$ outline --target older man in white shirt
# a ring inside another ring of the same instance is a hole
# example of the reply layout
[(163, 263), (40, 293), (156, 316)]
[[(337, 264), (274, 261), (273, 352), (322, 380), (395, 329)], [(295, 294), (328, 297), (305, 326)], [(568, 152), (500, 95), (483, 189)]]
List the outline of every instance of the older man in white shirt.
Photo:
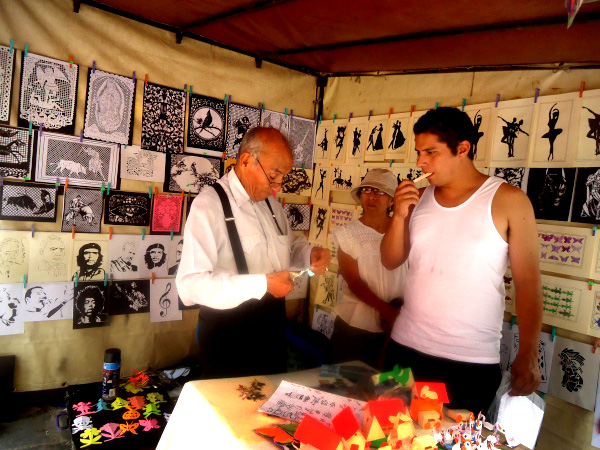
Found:
[(292, 153), (285, 137), (277, 129), (257, 127), (247, 133), (241, 144), (236, 167), (218, 181), (229, 203), (241, 245), (236, 261), (221, 199), (214, 187), (206, 187), (193, 202), (184, 232), (184, 245), (176, 281), (181, 301), (187, 305), (200, 304), (199, 317), (199, 339), (203, 378), (210, 378), (284, 372), (286, 366), (284, 297), (292, 290), (294, 284), (288, 270), (309, 268), (316, 273), (324, 273), (330, 260), (329, 250), (310, 246), (304, 237), (293, 234), (280, 203), (269, 197), (281, 189), (282, 178), (291, 170), (293, 163)]

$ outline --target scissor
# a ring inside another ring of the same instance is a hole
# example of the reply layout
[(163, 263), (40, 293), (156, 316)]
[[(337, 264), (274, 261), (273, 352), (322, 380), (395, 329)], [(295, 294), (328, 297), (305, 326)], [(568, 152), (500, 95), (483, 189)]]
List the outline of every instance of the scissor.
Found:
[(304, 273), (308, 273), (309, 276), (313, 276), (315, 274), (309, 269), (311, 268), (306, 268), (306, 269), (299, 271), (289, 271), (290, 276), (292, 280), (294, 280), (298, 277), (304, 274)]

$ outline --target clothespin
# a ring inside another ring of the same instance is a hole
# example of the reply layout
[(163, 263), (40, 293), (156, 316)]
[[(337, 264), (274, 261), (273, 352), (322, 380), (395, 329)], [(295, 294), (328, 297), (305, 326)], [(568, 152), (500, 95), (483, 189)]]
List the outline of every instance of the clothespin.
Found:
[(462, 101), (462, 111), (463, 113), (466, 105), (466, 98), (463, 98)]
[(229, 107), (231, 103), (231, 100), (232, 96), (230, 95), (228, 95), (227, 102), (227, 106)]
[(92, 67), (92, 74), (95, 74), (96, 68), (96, 62), (94, 59)]
[(369, 122), (372, 114), (372, 110), (369, 110), (368, 119)]
[(321, 124), (322, 120), (322, 115), (319, 115), (319, 124)]
[(14, 50), (14, 39), (10, 39), (10, 54), (13, 54)]
[(595, 234), (598, 228), (598, 225), (596, 224), (594, 224), (592, 230), (592, 236), (595, 236)]
[(31, 227), (31, 237), (34, 238), (34, 224), (32, 224)]
[(158, 189), (155, 185), (154, 190), (154, 195), (156, 196), (158, 193)]
[(391, 159), (390, 162), (390, 167), (391, 169), (393, 162), (394, 164), (394, 159)]
[(411, 105), (410, 112), (410, 116), (411, 118), (414, 111), (415, 107), (415, 105)]
[(56, 179), (56, 184), (55, 182), (56, 188), (57, 191), (60, 185), (60, 180), (58, 176)]
[(337, 116), (337, 114), (334, 114), (333, 123), (335, 123)]
[(597, 348), (600, 343), (600, 338), (596, 338), (593, 346), (592, 352), (595, 353), (596, 353)]
[(517, 320), (517, 316), (515, 315), (513, 315), (511, 319), (510, 328), (512, 330), (514, 325), (515, 325)]
[(539, 394), (543, 401), (544, 399), (545, 401), (545, 394), (544, 392), (540, 392), (540, 394)]
[(348, 123), (350, 123), (352, 116), (352, 112), (349, 113)]
[(151, 274), (151, 284), (154, 284), (155, 277), (155, 273), (153, 271)]
[(496, 98), (495, 106), (497, 109), (498, 105), (498, 104), (500, 100), (500, 93), (497, 93)]
[(84, 131), (85, 130), (81, 129), (80, 134), (80, 142), (83, 142), (83, 135)]
[(318, 123), (318, 118), (316, 112), (314, 116), (315, 125), (319, 124)]
[(142, 236), (142, 240), (146, 239), (145, 238), (145, 228), (142, 228), (141, 234)]
[(104, 182), (102, 182), (101, 187), (101, 189), (100, 189), (103, 196), (105, 189)]
[(185, 194), (185, 190), (183, 190), (182, 189), (181, 194), (182, 202)]
[(113, 239), (112, 238), (112, 227), (109, 227), (109, 240)]
[(27, 57), (28, 55), (28, 43), (25, 44), (24, 53), (24, 57)]
[(581, 98), (583, 94), (584, 88), (585, 90), (585, 81), (582, 81), (580, 85), (580, 89), (579, 96)]
[(2, 175), (0, 178), (0, 186), (3, 186), (3, 182), (4, 178)]
[(43, 127), (41, 123), (39, 126), (39, 137), (41, 138), (43, 130), (42, 132), (42, 129)]
[(26, 288), (27, 280), (27, 276), (25, 273), (23, 276), (23, 287)]
[(73, 56), (71, 55), (69, 55), (69, 67), (72, 68), (73, 60)]
[(146, 88), (148, 85), (148, 74), (145, 74), (145, 77), (144, 84)]
[(67, 177), (65, 180), (65, 187), (64, 189), (65, 193), (68, 187), (68, 183), (69, 181)]
[(588, 290), (592, 290), (593, 285), (595, 284), (593, 280), (589, 280), (588, 283)]
[(536, 88), (535, 91), (534, 103), (537, 103), (540, 90), (539, 88)]
[(551, 332), (551, 341), (555, 341), (556, 332), (556, 328), (557, 327), (553, 326)]
[(106, 287), (108, 283), (108, 274), (109, 273), (105, 272), (104, 281), (104, 286)]
[(29, 176), (25, 176), (23, 179), (26, 181), (29, 181), (30, 179), (30, 177)]
[(189, 91), (190, 97), (192, 96), (193, 92), (193, 85), (190, 85), (189, 87)]
[(29, 121), (29, 134), (31, 137), (32, 133), (32, 123), (33, 122)]
[(437, 110), (439, 105), (439, 102), (436, 102), (435, 105), (434, 109)]
[(313, 206), (312, 205), (312, 202), (310, 197), (309, 196), (308, 203), (309, 207)]
[(293, 118), (293, 109), (291, 109), (290, 112), (290, 120), (294, 119)]
[(222, 154), (222, 158), (221, 158), (224, 163), (226, 159), (226, 152), (223, 152)]
[(281, 205), (282, 203), (282, 208), (284, 207), (286, 202), (285, 199), (285, 198), (280, 199), (282, 200)]
[(77, 287), (78, 285), (79, 275), (77, 272), (75, 275), (74, 286)]
[(392, 118), (391, 117), (392, 112), (393, 114), (393, 108), (390, 108), (389, 111), (388, 115), (388, 119)]
[(174, 234), (174, 230), (172, 228), (170, 231), (170, 239), (172, 242)]
[(74, 239), (75, 233), (75, 226), (72, 226), (72, 239)]
[(152, 196), (152, 189), (149, 185), (148, 189), (149, 191), (149, 197), (151, 200)]
[(306, 164), (302, 163), (302, 170), (304, 174), (305, 172), (305, 165)]
[(111, 184), (112, 183), (108, 182), (107, 191), (107, 196), (111, 194), (110, 193)]
[(137, 72), (133, 71), (132, 79), (134, 84), (136, 83), (136, 73)]
[(288, 108), (285, 108), (285, 117), (287, 120), (288, 112)]

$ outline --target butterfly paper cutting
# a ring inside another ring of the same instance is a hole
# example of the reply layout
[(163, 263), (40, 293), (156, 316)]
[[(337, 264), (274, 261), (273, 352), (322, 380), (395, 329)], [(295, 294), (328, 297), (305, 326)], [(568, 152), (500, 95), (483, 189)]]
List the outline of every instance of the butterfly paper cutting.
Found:
[(559, 245), (552, 245), (552, 250), (553, 252), (557, 252), (557, 253), (561, 251), (561, 246)]
[(570, 242), (574, 239), (572, 237), (566, 236), (564, 238), (565, 243), (572, 243)]
[(562, 243), (564, 239), (564, 236), (554, 236), (553, 238), (555, 243)]
[(541, 236), (544, 241), (551, 241), (553, 237), (553, 235), (550, 235), (541, 233)]
[(570, 252), (571, 248), (570, 246), (562, 246), (562, 251), (568, 253)]
[(580, 263), (580, 259), (582, 258), (579, 257), (575, 257), (571, 256), (571, 258), (572, 262), (578, 264)]
[(581, 238), (575, 238), (573, 239), (573, 243), (576, 243), (583, 244), (584, 237), (583, 239), (583, 237)]
[(568, 262), (569, 256), (564, 256), (566, 257), (560, 256), (561, 261), (564, 262)]
[(541, 259), (546, 259), (547, 257), (547, 252), (542, 252), (541, 255)]
[(583, 246), (578, 246), (572, 245), (571, 248), (577, 252), (580, 252)]

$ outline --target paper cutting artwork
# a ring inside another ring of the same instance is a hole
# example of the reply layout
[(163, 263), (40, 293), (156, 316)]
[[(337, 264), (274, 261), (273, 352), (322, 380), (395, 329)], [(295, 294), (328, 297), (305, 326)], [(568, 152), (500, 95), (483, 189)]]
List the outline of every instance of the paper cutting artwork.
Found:
[(31, 234), (28, 232), (4, 231), (0, 231), (0, 283), (4, 283), (23, 282), (23, 276), (28, 273), (30, 245)]
[(31, 257), (29, 261), (28, 278), (28, 282), (36, 282), (65, 281), (70, 280), (72, 275), (70, 266), (72, 251), (72, 239), (70, 233), (58, 233), (36, 232), (33, 239), (30, 238), (30, 249)]
[(351, 165), (342, 165), (340, 166), (333, 166), (333, 176), (331, 179), (331, 185), (329, 189), (339, 191), (350, 191), (355, 184), (358, 176), (357, 171), (358, 167)]
[(142, 251), (141, 248), (145, 249), (144, 242), (139, 235), (113, 235), (109, 243), (108, 249), (109, 271), (113, 279), (132, 279), (143, 278), (139, 271), (138, 254)]
[(315, 166), (313, 177), (312, 190), (311, 196), (314, 200), (328, 202), (329, 198), (330, 189), (332, 181), (333, 173), (333, 169), (324, 165), (320, 163)]
[(290, 124), (290, 119), (288, 115), (280, 112), (269, 110), (263, 110), (261, 117), (261, 126), (265, 127), (274, 128), (280, 131), (284, 136), (288, 137)]
[(74, 281), (97, 281), (104, 280), (107, 267), (106, 257), (108, 254), (108, 235), (98, 236), (96, 240), (86, 239), (75, 239), (73, 246), (73, 253), (72, 268), (73, 274), (71, 278)]
[(150, 287), (150, 322), (161, 322), (182, 320), (182, 312), (178, 306), (178, 295), (175, 281), (172, 277), (171, 279), (156, 279)]
[(150, 216), (151, 200), (147, 193), (116, 191), (111, 190), (105, 199), (105, 212), (104, 223), (111, 225), (124, 225), (147, 226), (150, 224)]
[(172, 229), (175, 234), (180, 234), (182, 216), (183, 198), (181, 195), (174, 195), (158, 194), (153, 196), (153, 203), (151, 227), (151, 233), (157, 233), (169, 234)]
[(546, 225), (539, 224), (538, 227), (538, 239), (540, 251), (540, 266), (541, 270), (582, 277), (586, 278), (590, 277), (590, 272), (592, 264), (593, 243), (597, 240), (592, 235), (591, 230), (587, 228), (580, 228)]
[(556, 337), (549, 384), (548, 394), (593, 412), (600, 366), (600, 352), (592, 353), (593, 346), (557, 336)]
[(131, 144), (131, 133), (133, 122), (133, 109), (136, 87), (133, 79), (97, 70), (93, 71), (90, 68), (85, 120), (84, 137), (122, 144)]
[(113, 187), (117, 187), (117, 178), (119, 158), (118, 145), (86, 139), (82, 140), (78, 137), (48, 133), (43, 133), (39, 138), (39, 142), (36, 167), (36, 180), (41, 182), (54, 183), (58, 177), (62, 185), (68, 177), (70, 186), (101, 187), (103, 182), (106, 186), (110, 182)]
[(583, 99), (581, 103), (580, 114), (580, 123), (578, 145), (578, 160), (593, 161), (600, 161), (600, 90), (594, 91), (587, 91), (583, 92)]
[(292, 168), (292, 170), (282, 179), (282, 188), (281, 192), (284, 194), (290, 194), (302, 196), (311, 196), (313, 175), (313, 170), (311, 169)]
[(309, 237), (309, 241), (312, 243), (319, 243), (325, 245), (327, 241), (328, 227), (329, 223), (330, 209), (327, 205), (323, 206), (315, 204), (313, 206)]
[(387, 132), (388, 116), (374, 116), (367, 122), (367, 129), (365, 153), (364, 157), (365, 161), (383, 161), (385, 157), (385, 139)]
[(52, 186), (39, 183), (33, 183), (15, 182), (4, 180), (3, 184), (0, 188), (0, 220), (10, 220), (44, 222), (55, 222), (57, 214), (57, 190)]
[(141, 148), (155, 151), (179, 153), (184, 150), (184, 128), (186, 104), (186, 91), (175, 89), (155, 84), (148, 83), (144, 90), (141, 139)]
[(102, 192), (98, 190), (82, 189), (69, 187), (65, 192), (64, 197), (62, 226), (61, 231), (66, 232), (72, 231), (73, 225), (76, 232), (87, 233), (100, 233), (103, 204)]
[(318, 126), (316, 133), (316, 138), (314, 149), (314, 162), (324, 162), (329, 161), (331, 152), (334, 151), (334, 129), (335, 127), (332, 121), (322, 121)]
[[(414, 180), (420, 177), (423, 173), (421, 169), (417, 167), (398, 167), (394, 165), (391, 169), (387, 164), (382, 168), (386, 168), (392, 171), (396, 176), (396, 180), (398, 184), (406, 179), (410, 180)], [(370, 169), (366, 164), (360, 166), (360, 182), (364, 181), (364, 177)], [(415, 184), (417, 188), (425, 187), (429, 185), (428, 179), (425, 178)]]
[[(551, 370), (555, 344), (550, 334), (541, 332), (538, 348), (538, 362), (541, 378), (540, 384), (536, 390), (546, 393), (548, 392)], [(513, 326), (513, 332), (510, 353), (510, 358), (506, 370), (510, 372), (512, 368), (512, 365), (518, 353), (520, 336), (518, 330), (518, 326)]]
[(328, 271), (324, 274), (319, 276), (317, 292), (315, 298), (315, 304), (331, 309), (335, 307), (337, 296), (337, 291), (338, 277), (336, 273)]
[(11, 52), (9, 47), (4, 46), (0, 46), (0, 123), (8, 123), (10, 116), (10, 108), (15, 61), (16, 51)]
[(167, 162), (165, 176), (165, 181), (163, 191), (168, 192), (180, 193), (183, 191), (198, 194), (202, 189), (205, 186), (214, 184), (223, 174), (223, 162), (221, 158), (209, 156), (200, 156), (184, 154), (172, 154), (167, 156)]
[(77, 84), (78, 78), (78, 65), (29, 53), (23, 59), (18, 126), (27, 127), (31, 121), (34, 128), (38, 128), (40, 124), (45, 129), (63, 132), (69, 134), (74, 134)]
[(306, 299), (308, 291), (308, 287), (310, 278), (306, 272), (300, 276), (295, 278), (294, 279), (294, 286), (291, 292), (286, 295), (286, 300), (301, 299)]
[(293, 166), (296, 167), (312, 168), (314, 158), (315, 142), (316, 128), (314, 120), (294, 116), (290, 118), (289, 133), (288, 139), (291, 147), (294, 159)]
[(320, 308), (316, 308), (313, 314), (312, 328), (326, 336), (330, 340), (333, 333), (335, 319), (335, 315), (325, 310)]
[(511, 351), (513, 344), (514, 326), (512, 330), (510, 323), (506, 322), (502, 322), (502, 335), (500, 343), (500, 365), (502, 372), (508, 371), (507, 370), (510, 359)]
[(164, 168), (166, 163), (166, 154), (142, 149), (138, 146), (132, 145), (121, 148), (121, 166), (120, 174), (121, 178), (150, 182), (163, 182), (165, 178), (165, 172)]
[(227, 121), (227, 133), (226, 148), (227, 156), (233, 158), (237, 158), (240, 144), (243, 138), (249, 129), (258, 126), (260, 123), (260, 116), (261, 114), (260, 109), (239, 104), (231, 103), (228, 108)]
[(150, 280), (129, 280), (125, 281), (113, 281), (109, 287), (109, 315), (116, 315), (142, 313), (150, 312)]
[(369, 124), (366, 119), (356, 119), (348, 123), (346, 142), (346, 164), (359, 164), (365, 161), (365, 153), (366, 143), (368, 140), (368, 128)]
[(176, 276), (177, 272), (181, 259), (183, 248), (183, 238), (180, 238), (170, 241), (168, 252), (168, 276)]
[(73, 294), (74, 286), (73, 282), (60, 282), (56, 283), (29, 283), (24, 290), (23, 305), (23, 321), (28, 322), (67, 319), (72, 319), (73, 315)]
[(330, 233), (336, 228), (344, 225), (348, 223), (353, 220), (356, 216), (357, 210), (356, 206), (334, 203), (332, 203), (331, 208), (329, 226)]
[(107, 295), (108, 287), (104, 287), (104, 282), (78, 282), (74, 289), (73, 324), (74, 329), (108, 326), (108, 297)]
[(492, 112), (495, 105), (487, 103), (489, 104), (470, 105), (465, 107), (464, 111), (468, 114), (473, 124), (474, 130), (472, 150), (474, 158), (473, 157), (474, 162), (488, 162), (490, 155), (490, 145), (492, 141), (491, 137), (493, 132)]
[(587, 168), (581, 167), (577, 169), (577, 177), (575, 183), (575, 193), (573, 199), (573, 205), (571, 217), (571, 222), (579, 222), (595, 224), (600, 223), (600, 168), (596, 167), (591, 167)]
[(529, 170), (524, 167), (513, 168), (495, 167), (493, 171), (492, 175), (496, 177), (504, 180), (511, 185), (519, 188), (526, 191), (528, 178)]
[(5, 126), (0, 126), (0, 176), (7, 177), (18, 178), (31, 177), (34, 142), (35, 131), (30, 135), (28, 129)]
[(345, 160), (346, 140), (348, 125), (343, 123), (333, 125), (333, 130), (335, 131), (334, 142), (334, 147), (330, 153), (331, 160), (336, 162), (339, 164), (343, 164)]
[(573, 196), (573, 190), (575, 178), (575, 168), (530, 168), (527, 188), (527, 194), (530, 199), (534, 209), (536, 219), (557, 220), (568, 221), (571, 208), (571, 200)]
[(530, 98), (522, 100), (515, 100), (504, 102), (505, 104), (498, 107), (492, 151), (492, 165), (496, 166), (515, 165), (522, 165), (527, 161), (530, 136), (532, 127), (533, 103)]
[(568, 157), (567, 153), (570, 131), (570, 124), (573, 107), (573, 98), (575, 94), (564, 94), (564, 95), (541, 97), (538, 102), (539, 108), (537, 123), (537, 130), (533, 142), (533, 162), (540, 162), (546, 165), (553, 162), (566, 162)]
[(304, 231), (309, 230), (310, 226), (310, 206), (307, 204), (303, 204), (285, 203), (283, 208), (286, 214), (287, 218), (292, 230), (297, 231)]
[(586, 333), (589, 327), (590, 316), (593, 305), (593, 292), (588, 289), (588, 283), (564, 278), (560, 278), (546, 275), (542, 275), (543, 313), (543, 323), (550, 325), (559, 327), (582, 333)]
[(187, 142), (189, 147), (221, 151), (225, 151), (225, 137), (226, 109), (223, 100), (196, 94), (192, 94), (190, 98), (188, 133), (188, 137)]
[(591, 320), (588, 333), (586, 333), (596, 337), (600, 337), (600, 291), (594, 289), (593, 303), (593, 307), (591, 316)]
[(20, 306), (23, 295), (23, 284), (22, 283), (6, 284), (0, 284), (0, 336), (5, 335), (24, 334), (24, 325), (22, 309)]
[(168, 277), (168, 252), (170, 241), (170, 236), (148, 236), (139, 245), (138, 259), (139, 275), (143, 278), (150, 278), (152, 273), (157, 277)]
[(385, 159), (391, 159), (406, 160), (409, 146), (408, 141), (412, 134), (409, 129), (410, 115), (409, 113), (391, 114), (387, 129), (387, 136), (384, 142), (385, 148)]

